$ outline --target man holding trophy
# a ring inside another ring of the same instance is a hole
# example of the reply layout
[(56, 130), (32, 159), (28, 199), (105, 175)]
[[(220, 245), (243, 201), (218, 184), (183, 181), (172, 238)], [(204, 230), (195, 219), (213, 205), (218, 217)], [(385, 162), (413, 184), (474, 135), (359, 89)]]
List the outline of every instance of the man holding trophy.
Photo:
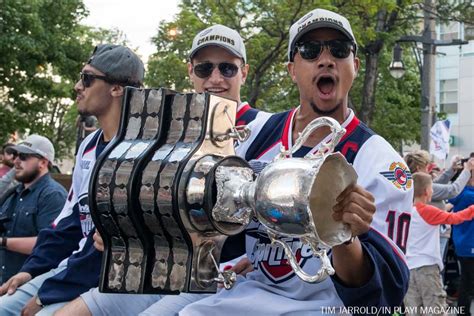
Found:
[[(186, 162), (183, 173), (172, 172), (173, 179), (179, 179), (179, 186), (157, 187), (156, 192), (174, 187), (173, 210), (169, 215), (162, 198), (157, 195), (157, 207), (150, 218), (172, 224), (173, 231), (160, 224), (153, 236), (161, 243), (165, 231), (168, 236), (166, 245), (155, 249), (152, 259), (166, 267), (169, 262), (184, 268), (172, 279), (168, 268), (156, 277), (167, 281), (155, 285), (175, 292), (204, 293), (216, 281), (222, 283), (226, 289), (192, 303), (196, 299), (188, 299), (184, 308), (182, 302), (173, 301), (176, 296), (167, 296), (154, 305), (154, 314), (173, 314), (179, 310), (181, 315), (276, 315), (287, 314), (308, 315), (334, 313), (361, 314), (373, 313), (390, 314), (402, 301), (408, 285), (408, 269), (403, 257), (408, 233), (413, 193), (411, 174), (402, 159), (388, 143), (357, 119), (348, 106), (348, 95), (359, 68), (356, 40), (347, 19), (331, 11), (316, 9), (301, 18), (290, 29), (288, 70), (300, 93), (300, 105), (295, 109), (278, 114), (258, 113), (247, 126), (252, 131), (249, 139), (243, 139), (234, 125), (227, 134), (217, 134), (212, 116), (206, 129), (205, 141), (217, 144), (194, 164)], [(197, 35), (190, 56), (189, 73), (197, 90), (228, 95), (244, 82), (246, 70), (244, 52), (232, 49), (215, 54), (203, 44), (212, 38), (235, 44), (228, 35), (208, 36), (213, 27)], [(244, 276), (218, 270), (216, 248), (220, 247), (223, 235), (232, 236), (234, 255), (245, 245), (247, 257), (254, 270)], [(236, 151), (240, 158), (227, 151), (225, 155), (212, 156), (222, 140), (232, 147), (229, 137), (240, 139)], [(170, 257), (169, 253), (179, 254), (182, 249), (190, 252), (186, 265)], [(68, 306), (76, 313), (84, 308), (84, 301), (79, 300)], [(177, 248), (183, 244), (181, 236), (189, 236), (189, 248)], [(208, 104), (211, 113), (220, 113), (217, 105)], [(230, 52), (232, 65), (221, 58)], [(98, 306), (102, 313), (113, 313), (111, 309)], [(115, 280), (105, 277), (105, 288)], [(157, 158), (168, 167), (168, 158)], [(166, 261), (155, 260), (165, 253)], [(175, 279), (183, 280), (177, 288)], [(175, 220), (183, 224), (173, 227)], [(119, 289), (125, 288), (121, 280)], [(264, 304), (251, 304), (256, 300)]]
[[(179, 315), (240, 315), (244, 314), (261, 315), (312, 315), (333, 312), (363, 313), (363, 308), (374, 307), (382, 314), (394, 312), (390, 307), (400, 305), (407, 289), (409, 274), (403, 255), (406, 246), (413, 193), (411, 176), (402, 159), (388, 143), (357, 119), (348, 105), (348, 95), (359, 68), (359, 60), (356, 56), (357, 44), (348, 20), (340, 15), (327, 10), (317, 9), (310, 12), (295, 23), (290, 29), (290, 40), (288, 52), (288, 70), (300, 93), (300, 105), (293, 110), (272, 115), (261, 115), (248, 125), (252, 132), (250, 139), (239, 144), (236, 152), (250, 162), (271, 163), (284, 147), (286, 156), (299, 157), (324, 153), (326, 143), (337, 136), (330, 135), (327, 126), (305, 136), (302, 146), (298, 138), (307, 125), (316, 118), (329, 117), (337, 121), (347, 131), (334, 149), (342, 154), (357, 172), (357, 184), (351, 184), (338, 196), (332, 209), (332, 219), (345, 225), (353, 238), (333, 245), (329, 255), (335, 274), (330, 278), (312, 276), (326, 263), (315, 258), (315, 247), (310, 247), (299, 239), (286, 236), (282, 238), (269, 233), (261, 221), (252, 220), (245, 231), (247, 254), (255, 269), (244, 277), (239, 277), (231, 290), (223, 290), (214, 295), (187, 306), (181, 311)], [(270, 219), (276, 222), (284, 216), (277, 212)], [(287, 248), (296, 254), (289, 259)], [(283, 191), (273, 194), (277, 198)], [(325, 223), (315, 223), (321, 227)]]
[[(250, 104), (241, 101), (240, 92), (241, 87), (245, 82), (249, 70), (244, 42), (238, 32), (225, 26), (217, 24), (200, 31), (194, 38), (189, 55), (188, 74), (196, 92), (201, 93), (206, 92), (234, 100), (238, 102), (236, 121), (238, 125), (247, 123), (263, 113), (251, 108)], [(209, 295), (184, 293), (180, 295), (136, 295), (101, 293), (98, 288), (93, 288), (65, 306), (56, 313), (60, 315), (116, 315), (121, 314), (132, 315), (143, 312), (139, 315), (173, 315), (186, 305)], [(245, 258), (234, 265), (233, 270), (237, 273), (242, 273), (251, 267)], [(104, 250), (102, 237), (96, 232), (94, 236), (96, 248), (100, 251)]]

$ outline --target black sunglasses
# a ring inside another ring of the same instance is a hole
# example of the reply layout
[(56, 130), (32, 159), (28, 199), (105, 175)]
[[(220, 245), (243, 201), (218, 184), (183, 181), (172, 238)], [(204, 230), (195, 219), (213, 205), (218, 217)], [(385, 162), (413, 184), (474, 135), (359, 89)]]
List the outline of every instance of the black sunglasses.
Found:
[(44, 157), (38, 154), (19, 153), (18, 152), (16, 156), (22, 161), (25, 161), (29, 159), (34, 157), (40, 159), (44, 159)]
[(90, 87), (95, 79), (99, 79), (104, 81), (110, 84), (115, 84), (126, 85), (137, 86), (136, 84), (125, 82), (121, 82), (114, 80), (111, 79), (105, 76), (98, 75), (89, 73), (86, 73), (80, 72), (80, 78), (83, 86), (86, 88)]
[(17, 155), (17, 151), (12, 148), (8, 147), (4, 149), (4, 153), (8, 154), (9, 155), (13, 155), (15, 158)]
[(219, 70), (220, 74), (226, 78), (230, 78), (234, 77), (237, 73), (239, 68), (238, 66), (232, 63), (224, 62), (216, 64), (210, 62), (201, 63), (193, 66), (193, 70), (196, 75), (197, 76), (202, 79), (207, 78), (211, 75), (215, 67), (217, 66)]
[(328, 41), (307, 41), (296, 44), (296, 48), (299, 52), (301, 57), (306, 60), (312, 60), (316, 59), (320, 56), (322, 52), (324, 47), (328, 48), (332, 56), (339, 59), (343, 59), (348, 57), (353, 50), (354, 44), (352, 41), (342, 40), (330, 40)]

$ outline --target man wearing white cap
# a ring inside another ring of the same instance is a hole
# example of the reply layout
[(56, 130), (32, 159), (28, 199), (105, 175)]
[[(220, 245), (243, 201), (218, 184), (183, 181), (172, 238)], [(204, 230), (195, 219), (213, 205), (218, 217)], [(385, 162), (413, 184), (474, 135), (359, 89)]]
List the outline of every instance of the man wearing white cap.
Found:
[[(339, 196), (333, 210), (333, 219), (348, 225), (354, 238), (346, 243), (334, 246), (330, 252), (330, 259), (336, 273), (319, 283), (306, 282), (300, 279), (289, 264), (282, 246), (273, 244), (263, 226), (256, 220), (252, 221), (245, 231), (247, 256), (255, 269), (244, 277), (239, 276), (232, 289), (220, 291), (216, 294), (189, 305), (180, 311), (179, 315), (311, 315), (334, 314), (393, 314), (395, 307), (401, 304), (408, 285), (408, 272), (403, 253), (406, 246), (413, 193), (411, 176), (402, 159), (388, 143), (357, 119), (348, 105), (349, 93), (359, 68), (359, 60), (356, 56), (357, 44), (348, 20), (337, 13), (317, 8), (304, 16), (290, 27), (288, 57), (288, 72), (299, 89), (300, 105), (291, 110), (269, 116), (259, 116), (248, 125), (252, 131), (250, 138), (237, 146), (237, 153), (250, 162), (270, 163), (283, 147), (290, 150), (304, 128), (316, 118), (328, 116), (338, 121), (347, 131), (335, 149), (344, 155), (348, 162), (352, 164), (358, 175), (357, 184), (349, 187)], [(310, 247), (297, 238), (281, 238), (294, 253), (302, 270), (314, 276), (321, 266), (320, 260), (314, 256)], [(329, 138), (330, 128), (320, 128), (311, 134), (302, 147), (293, 153), (293, 157), (303, 157), (307, 154), (316, 152)]]
[(54, 148), (51, 142), (45, 137), (37, 135), (31, 135), (19, 144), (10, 148), (14, 157), (15, 178), (19, 183), (0, 206), (0, 282), (2, 283), (18, 272), (35, 245), (38, 232), (42, 229), (50, 226), (61, 210), (66, 198), (67, 192), (62, 186), (50, 177), (47, 167), (54, 161)]
[(203, 30), (196, 35), (193, 41), (189, 56), (188, 69), (188, 74), (193, 84), (195, 92), (199, 93), (206, 92), (237, 101), (238, 105), (236, 121), (237, 125), (244, 125), (255, 118), (259, 112), (251, 107), (247, 102), (242, 102), (240, 94), (241, 86), (245, 83), (249, 69), (247, 62), (246, 49), (242, 38), (238, 32), (220, 24), (216, 24)]

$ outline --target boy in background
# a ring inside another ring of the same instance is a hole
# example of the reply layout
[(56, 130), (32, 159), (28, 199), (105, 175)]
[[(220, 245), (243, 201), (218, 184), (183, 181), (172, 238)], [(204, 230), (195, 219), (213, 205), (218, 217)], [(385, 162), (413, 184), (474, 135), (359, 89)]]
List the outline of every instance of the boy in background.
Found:
[(406, 307), (418, 307), (409, 310), (414, 312), (410, 315), (419, 315), (421, 311), (420, 307), (434, 307), (447, 308), (446, 294), (443, 288), (440, 272), (443, 268), (443, 264), (440, 252), (440, 240), (439, 224), (448, 224), (455, 225), (474, 219), (474, 205), (456, 213), (450, 213), (427, 204), (431, 199), (433, 192), (431, 175), (425, 173), (419, 172), (413, 174), (414, 188), (414, 204), (408, 239), (407, 257), (407, 261), (410, 272), (409, 288), (406, 296), (404, 300)]

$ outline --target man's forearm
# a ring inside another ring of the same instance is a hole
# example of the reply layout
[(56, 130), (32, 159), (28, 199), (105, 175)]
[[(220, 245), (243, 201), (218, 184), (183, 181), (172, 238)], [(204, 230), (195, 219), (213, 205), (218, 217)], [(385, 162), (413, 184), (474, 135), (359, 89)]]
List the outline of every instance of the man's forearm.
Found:
[(33, 249), (36, 242), (37, 237), (0, 237), (0, 245), (4, 246), (4, 249), (6, 249), (10, 251), (28, 255), (31, 254)]
[(363, 285), (369, 281), (373, 274), (373, 268), (367, 256), (364, 252), (361, 244), (358, 238), (355, 238), (352, 244), (335, 246), (332, 250), (332, 262), (337, 276), (341, 282), (350, 287), (358, 287)]

